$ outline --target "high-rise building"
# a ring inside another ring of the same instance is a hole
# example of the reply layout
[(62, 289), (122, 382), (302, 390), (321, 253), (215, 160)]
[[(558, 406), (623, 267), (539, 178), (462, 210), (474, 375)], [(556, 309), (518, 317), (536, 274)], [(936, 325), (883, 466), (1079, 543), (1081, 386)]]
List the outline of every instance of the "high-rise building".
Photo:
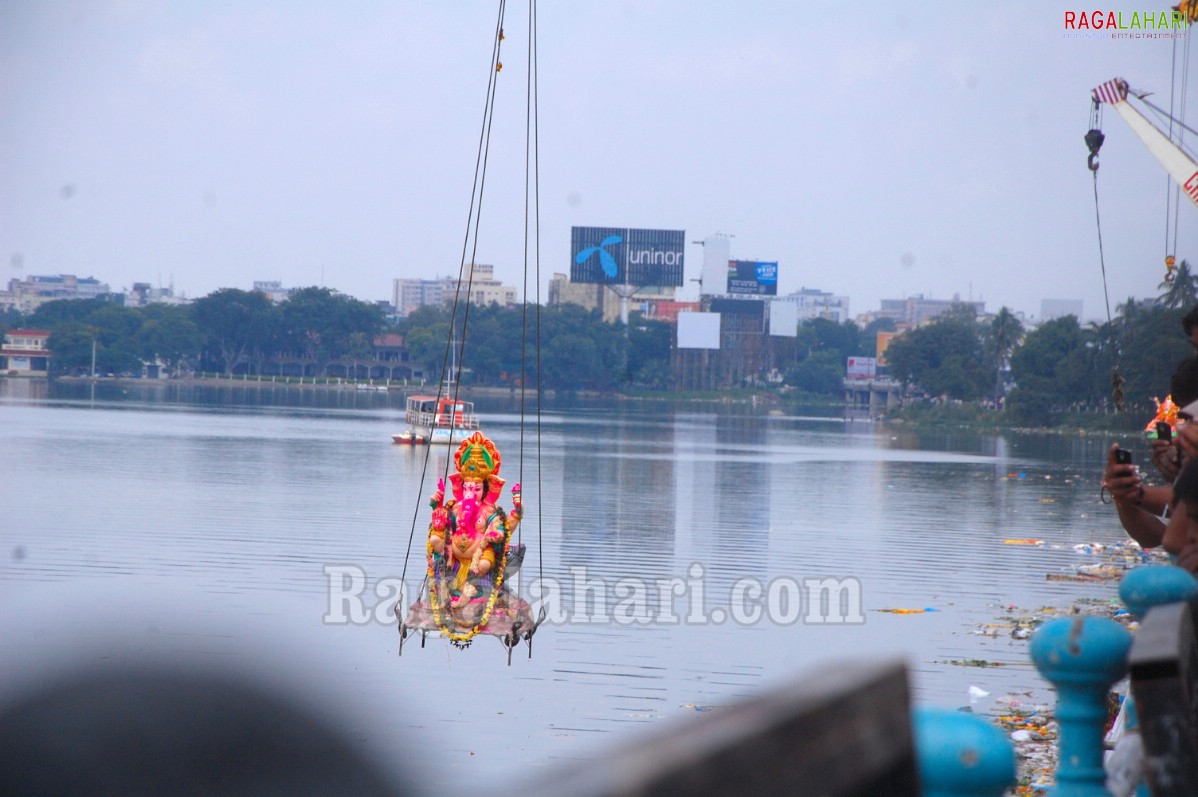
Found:
[(801, 288), (800, 290), (786, 295), (776, 297), (773, 302), (790, 302), (796, 305), (798, 322), (816, 318), (822, 318), (833, 321), (839, 324), (849, 319), (849, 297), (836, 295), (816, 289)]
[(1055, 299), (1043, 299), (1041, 303), (1040, 323), (1071, 315), (1075, 316), (1080, 322), (1082, 320), (1083, 300)]
[(952, 300), (945, 299), (941, 300), (926, 298), (921, 293), (904, 299), (881, 299), (881, 308), (874, 316), (878, 318), (889, 318), (899, 324), (912, 328), (920, 326), (956, 304), (972, 305), (979, 316), (985, 314), (984, 301), (962, 301), (956, 294)]
[(458, 278), (447, 276), (431, 280), (398, 278), (393, 280), (392, 300), (398, 316), (406, 316), (419, 307), (428, 306), (439, 306), (453, 301), (456, 295), (464, 298), (468, 287), (470, 301), (476, 305), (487, 305), (497, 303), (505, 307), (514, 307), (518, 301), (518, 292), (516, 288), (505, 285), (494, 277), (494, 266), (489, 264), (473, 264), (468, 266), (459, 291)]
[(39, 306), (50, 301), (65, 299), (69, 300), (107, 298), (111, 293), (109, 286), (92, 277), (80, 278), (73, 275), (31, 276), (26, 280), (10, 279), (7, 291), (0, 291), (0, 307), (12, 308), (24, 313), (31, 313)]

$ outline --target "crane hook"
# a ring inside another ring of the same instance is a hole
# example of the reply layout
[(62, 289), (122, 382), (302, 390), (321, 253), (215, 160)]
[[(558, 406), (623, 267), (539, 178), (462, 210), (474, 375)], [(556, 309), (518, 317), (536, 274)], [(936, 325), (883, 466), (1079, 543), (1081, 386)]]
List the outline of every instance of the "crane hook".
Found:
[(1084, 139), (1090, 153), (1087, 159), (1087, 165), (1090, 171), (1095, 172), (1099, 169), (1099, 164), (1097, 159), (1099, 151), (1105, 139), (1104, 134), (1099, 130), (1093, 127), (1085, 135)]

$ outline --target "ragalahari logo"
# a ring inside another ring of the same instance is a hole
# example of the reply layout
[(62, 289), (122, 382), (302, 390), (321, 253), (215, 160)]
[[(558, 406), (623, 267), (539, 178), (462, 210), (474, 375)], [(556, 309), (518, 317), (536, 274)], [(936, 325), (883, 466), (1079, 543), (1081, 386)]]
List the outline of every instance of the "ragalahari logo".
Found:
[(600, 265), (605, 275), (609, 278), (615, 278), (618, 273), (618, 265), (612, 254), (607, 251), (606, 247), (620, 244), (623, 240), (622, 235), (611, 235), (604, 238), (598, 246), (589, 247), (578, 252), (575, 258), (577, 264), (582, 265), (593, 255), (598, 252), (600, 259)]
[(1185, 10), (1160, 11), (1130, 11), (1097, 10), (1064, 10), (1064, 27), (1066, 31), (1142, 31), (1147, 32), (1184, 30), (1187, 25), (1187, 14)]

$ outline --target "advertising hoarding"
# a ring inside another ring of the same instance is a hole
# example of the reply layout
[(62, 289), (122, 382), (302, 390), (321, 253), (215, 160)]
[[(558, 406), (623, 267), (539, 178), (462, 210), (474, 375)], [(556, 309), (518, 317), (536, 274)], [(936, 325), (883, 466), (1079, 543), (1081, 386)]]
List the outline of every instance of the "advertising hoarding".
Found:
[(716, 313), (692, 312), (683, 312), (678, 314), (677, 335), (677, 349), (713, 349), (718, 350), (720, 346), (720, 314)]
[(877, 365), (885, 367), (889, 364), (886, 361), (885, 354), (891, 342), (898, 333), (894, 332), (877, 332), (876, 339)]
[(681, 287), (683, 283), (685, 232), (681, 230), (664, 230), (594, 227), (572, 227), (571, 260), (571, 281), (576, 283), (673, 287)]
[(877, 362), (876, 358), (868, 357), (848, 357), (847, 362), (846, 375), (848, 379), (872, 379), (876, 377)]
[(797, 338), (798, 318), (798, 307), (795, 302), (784, 300), (771, 300), (769, 311), (769, 332), (771, 336), (788, 337)]
[(730, 260), (728, 264), (727, 293), (731, 295), (740, 294), (771, 296), (777, 295), (778, 262), (772, 261)]

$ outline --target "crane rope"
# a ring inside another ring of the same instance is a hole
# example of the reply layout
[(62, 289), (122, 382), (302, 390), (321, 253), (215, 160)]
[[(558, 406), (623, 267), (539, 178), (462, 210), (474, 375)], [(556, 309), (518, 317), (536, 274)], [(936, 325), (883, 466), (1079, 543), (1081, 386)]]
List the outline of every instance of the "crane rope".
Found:
[(1097, 156), (1104, 139), (1101, 128), (1102, 107), (1096, 96), (1092, 102), (1090, 118), (1090, 129), (1085, 138), (1090, 152), (1087, 163), (1092, 176), (1097, 238), (1108, 330), (1109, 342), (1112, 358), (1112, 399), (1118, 411), (1124, 412), (1124, 378), (1119, 371), (1120, 351), (1111, 313), (1108, 282), (1105, 263), (1097, 179), (1099, 165)]
[[(540, 315), (539, 148), (537, 114), (536, 1), (529, 0), (529, 64), (526, 91), (524, 234), (524, 295), (521, 332), (520, 427), (517, 484), (524, 481), (526, 401), (528, 386), (528, 279), (530, 252), (530, 227), (532, 231), (532, 254), (535, 264), (536, 297), (534, 325), (536, 362), (534, 385), (536, 396), (536, 447), (538, 562), (539, 575), (543, 582), (543, 522), (541, 494)], [(482, 125), (480, 131), (470, 203), (442, 364), (442, 377), (438, 382), (437, 407), (448, 384), (452, 389), (451, 439), (465, 365), (465, 356), (473, 283), (474, 265), (477, 261), (478, 239), (490, 146), (498, 76), (502, 70), (501, 51), (506, 0), (500, 0), (494, 36)], [(418, 501), (414, 509), (400, 582), (406, 585), (406, 573), (421, 507)], [(418, 494), (423, 495), (432, 445), (426, 447)], [(442, 485), (448, 481), (451, 458), (447, 456), (441, 480)], [(544, 619), (547, 610), (542, 606), (537, 625)], [(522, 539), (523, 524), (517, 526), (517, 540)], [(416, 599), (420, 598), (427, 585), (427, 577)], [(458, 322), (459, 309), (461, 313), (460, 332)]]
[[(435, 407), (439, 407), (447, 382), (452, 383), (454, 412), (455, 415), (460, 388), (460, 376), (463, 371), (466, 336), (472, 290), (474, 256), (477, 251), (477, 233), (481, 212), (498, 75), (502, 68), (501, 46), (504, 39), (503, 24), (506, 0), (500, 0), (495, 28), (483, 117), (479, 138), (468, 216), (466, 223), (458, 274), (443, 357)], [(471, 253), (471, 267), (466, 279), (466, 299), (462, 317), (462, 327), (457, 357), (452, 356), (459, 309), (462, 305), (461, 296), (468, 249)], [(421, 505), (418, 500), (414, 507), (410, 531), (401, 576), (401, 584), (406, 584), (406, 573)], [(423, 496), (431, 449), (431, 442), (426, 448), (418, 491), (418, 495)], [(450, 458), (447, 458), (441, 483), (447, 482)], [(453, 417), (451, 413), (450, 420), (450, 432), (452, 441)], [(456, 360), (456, 368), (451, 365), (451, 359)], [(470, 245), (473, 231), (473, 250)]]

